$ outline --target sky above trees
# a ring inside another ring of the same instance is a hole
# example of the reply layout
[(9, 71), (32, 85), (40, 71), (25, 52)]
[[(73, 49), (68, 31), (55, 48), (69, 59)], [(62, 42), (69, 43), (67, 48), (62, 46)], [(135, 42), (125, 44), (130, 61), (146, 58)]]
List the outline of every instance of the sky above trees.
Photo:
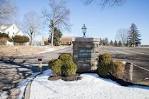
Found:
[[(137, 26), (139, 31), (140, 31), (142, 42), (142, 44), (149, 44), (148, 35), (149, 37), (149, 28), (148, 30), (149, 24), (148, 20), (149, 18), (149, 0), (127, 0), (122, 6), (110, 7), (102, 9), (99, 5), (94, 3), (89, 5), (85, 5), (82, 1), (84, 0), (67, 0), (67, 6), (70, 10), (70, 17), (71, 27), (71, 31), (63, 31), (63, 34), (66, 36), (83, 36), (81, 28), (83, 24), (86, 24), (87, 28), (87, 37), (92, 37), (103, 38), (107, 37), (111, 40), (115, 40), (115, 36), (118, 30), (123, 28), (126, 29), (130, 27), (131, 23), (135, 23)], [(19, 20), (23, 19), (24, 14), (30, 11), (36, 11), (40, 15), (43, 9), (48, 8), (48, 0), (15, 0), (17, 5), (17, 9), (18, 13), (17, 16)], [(45, 28), (41, 34), (47, 36), (48, 34), (48, 30)]]

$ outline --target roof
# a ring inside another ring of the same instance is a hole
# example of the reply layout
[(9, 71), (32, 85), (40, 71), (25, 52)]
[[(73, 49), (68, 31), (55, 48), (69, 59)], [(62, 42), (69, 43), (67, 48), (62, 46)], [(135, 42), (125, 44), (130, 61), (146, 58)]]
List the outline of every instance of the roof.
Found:
[(13, 25), (15, 24), (7, 24), (3, 25), (5, 24), (2, 25), (1, 23), (0, 28), (0, 32), (3, 32), (9, 28)]
[(63, 37), (59, 40), (67, 42), (68, 41), (72, 41), (73, 37)]

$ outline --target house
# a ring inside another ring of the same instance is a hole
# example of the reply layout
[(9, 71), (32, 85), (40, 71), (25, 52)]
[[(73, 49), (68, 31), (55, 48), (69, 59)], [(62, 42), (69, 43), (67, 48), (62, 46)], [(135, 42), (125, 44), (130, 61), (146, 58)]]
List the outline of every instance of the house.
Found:
[(72, 45), (73, 37), (63, 37), (60, 39), (61, 45)]
[(8, 24), (6, 25), (0, 25), (0, 33), (4, 33), (9, 34), (7, 35), (11, 38), (16, 35), (23, 35), (23, 32), (14, 24)]
[[(15, 35), (19, 35), (23, 36), (24, 35), (22, 31), (14, 24), (9, 24), (5, 25), (0, 25), (0, 33), (3, 33), (8, 34), (9, 38), (11, 38), (15, 36)], [(13, 42), (9, 42), (8, 40), (1, 40), (1, 42), (5, 42), (6, 45), (14, 45)], [(26, 42), (26, 44), (27, 44), (27, 43)]]

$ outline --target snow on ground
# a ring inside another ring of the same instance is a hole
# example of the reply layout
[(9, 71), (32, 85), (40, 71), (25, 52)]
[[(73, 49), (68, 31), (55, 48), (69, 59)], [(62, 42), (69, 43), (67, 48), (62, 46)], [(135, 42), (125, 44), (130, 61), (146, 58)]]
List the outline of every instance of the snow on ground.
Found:
[(49, 75), (51, 75), (50, 71), (45, 71), (42, 75), (38, 76), (32, 83), (30, 97), (30, 99), (149, 99), (149, 89), (148, 87), (140, 88), (135, 86), (133, 87), (124, 87), (117, 84), (110, 80), (105, 80), (101, 78), (98, 77), (98, 75), (91, 73), (93, 74), (82, 74), (82, 80), (74, 81), (65, 81), (61, 80), (51, 81), (48, 80)]
[(39, 73), (35, 73), (29, 77), (28, 78), (24, 80), (19, 83), (17, 88), (19, 88), (21, 92), (20, 93), (18, 97), (18, 99), (22, 99), (22, 98), (24, 94), (25, 89), (28, 83), (31, 82), (31, 81), (34, 77), (35, 76)]
[(0, 99), (7, 99), (8, 98), (8, 94), (5, 90), (4, 92), (0, 92)]

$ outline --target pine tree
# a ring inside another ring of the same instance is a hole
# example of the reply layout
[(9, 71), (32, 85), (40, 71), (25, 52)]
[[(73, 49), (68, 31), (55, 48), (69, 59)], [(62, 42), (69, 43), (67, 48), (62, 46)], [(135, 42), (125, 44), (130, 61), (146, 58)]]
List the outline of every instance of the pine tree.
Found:
[(119, 48), (120, 47), (122, 46), (122, 42), (120, 40), (118, 43)]
[[(54, 32), (53, 43), (54, 46), (59, 46), (60, 44), (60, 38), (62, 37), (62, 33), (61, 33), (60, 29), (54, 28)], [(50, 36), (49, 43), (51, 41), (51, 37)]]
[(110, 42), (111, 47), (112, 46), (114, 45), (114, 44), (112, 40)]
[(100, 37), (100, 44), (103, 45), (103, 41)]
[(138, 30), (135, 24), (133, 23), (130, 28), (128, 39), (128, 45), (132, 47), (139, 46), (137, 45), (141, 44), (141, 41), (140, 36), (142, 35), (140, 35)]
[(118, 46), (117, 41), (115, 39), (114, 46)]
[(108, 38), (104, 38), (106, 39), (103, 39), (103, 45), (105, 45), (105, 46), (109, 45)]

